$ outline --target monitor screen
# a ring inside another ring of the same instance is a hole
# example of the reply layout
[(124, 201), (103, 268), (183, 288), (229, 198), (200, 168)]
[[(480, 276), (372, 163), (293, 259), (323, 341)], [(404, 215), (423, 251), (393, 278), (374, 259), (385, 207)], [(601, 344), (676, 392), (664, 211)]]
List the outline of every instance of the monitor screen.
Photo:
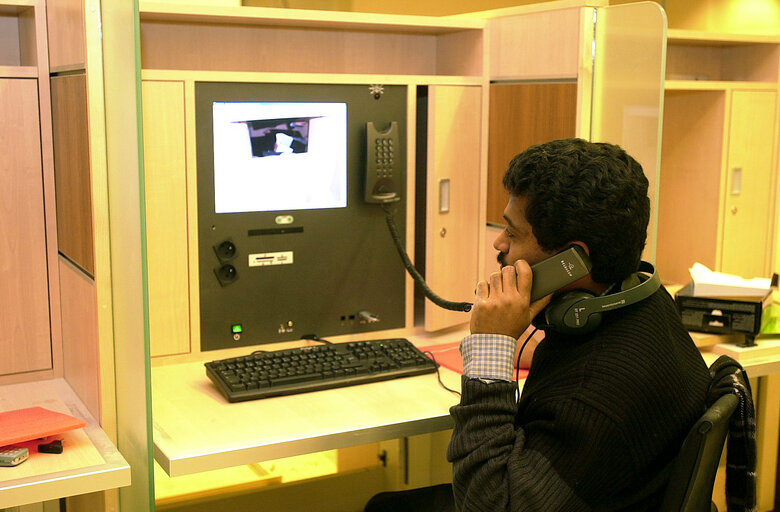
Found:
[(342, 208), (347, 207), (347, 103), (277, 102), (213, 102), (214, 196), (215, 213), (258, 212)]

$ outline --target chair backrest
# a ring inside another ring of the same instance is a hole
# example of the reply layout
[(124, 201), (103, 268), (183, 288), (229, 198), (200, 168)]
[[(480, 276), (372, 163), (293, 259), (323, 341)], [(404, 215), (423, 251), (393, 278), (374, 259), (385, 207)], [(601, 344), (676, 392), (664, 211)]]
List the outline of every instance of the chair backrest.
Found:
[(735, 394), (725, 394), (714, 403), (694, 425), (686, 437), (671, 470), (670, 480), (659, 512), (711, 512), (712, 496), (715, 477), (728, 430), (729, 420), (739, 402)]

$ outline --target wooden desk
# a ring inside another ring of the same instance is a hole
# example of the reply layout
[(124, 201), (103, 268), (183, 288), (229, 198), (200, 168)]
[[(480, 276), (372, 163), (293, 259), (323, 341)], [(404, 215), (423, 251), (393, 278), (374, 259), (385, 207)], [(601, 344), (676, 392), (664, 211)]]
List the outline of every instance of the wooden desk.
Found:
[[(440, 386), (435, 374), (431, 374), (318, 392), (238, 403), (228, 403), (207, 377), (201, 361), (152, 368), (154, 458), (171, 477), (297, 455), (376, 442), (449, 429), (453, 424), (448, 409), (458, 402), (458, 397)], [(441, 368), (441, 378), (448, 387), (459, 389), (460, 374)], [(420, 346), (432, 343), (430, 339), (416, 339), (406, 336)]]
[[(154, 458), (171, 477), (314, 452), (346, 447), (449, 429), (453, 424), (448, 409), (458, 401), (457, 397), (439, 386), (434, 374), (298, 395), (238, 403), (228, 403), (208, 379), (202, 361), (192, 361), (172, 365), (156, 366), (152, 370)], [(780, 354), (772, 352), (757, 355), (749, 350), (737, 358), (753, 378), (780, 372)], [(713, 345), (713, 335), (706, 335), (701, 348), (708, 365), (733, 344)], [(440, 376), (448, 387), (459, 389), (459, 375), (442, 367)], [(464, 332), (449, 335), (446, 340), (406, 336), (419, 346), (458, 339)], [(204, 360), (213, 359), (211, 355), (205, 354)]]
[(31, 450), (29, 459), (17, 467), (0, 467), (0, 509), (130, 485), (130, 467), (66, 382), (62, 378), (28, 383), (0, 386), (0, 412), (38, 406), (77, 417), (87, 422), (86, 428), (65, 432), (62, 436), (64, 448), (63, 453), (57, 455), (36, 453)]
[(721, 355), (727, 355), (738, 361), (745, 369), (751, 379), (780, 373), (780, 338), (758, 338), (754, 347), (740, 347), (739, 342), (723, 343), (716, 344), (701, 350), (709, 364)]

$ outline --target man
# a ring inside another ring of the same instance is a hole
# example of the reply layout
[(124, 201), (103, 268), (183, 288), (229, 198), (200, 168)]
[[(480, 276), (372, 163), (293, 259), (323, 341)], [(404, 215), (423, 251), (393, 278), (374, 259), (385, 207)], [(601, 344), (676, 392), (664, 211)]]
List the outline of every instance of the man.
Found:
[(450, 410), (456, 424), (447, 455), (453, 466), (453, 489), (457, 511), (578, 511), (599, 510), (648, 511), (657, 509), (668, 481), (667, 469), (691, 425), (703, 414), (710, 376), (703, 359), (683, 327), (671, 297), (663, 288), (637, 303), (603, 313), (601, 324), (591, 333), (567, 336), (545, 326), (545, 337), (537, 347), (519, 402), (512, 378), (513, 360), (519, 338), (550, 302), (550, 296), (530, 304), (531, 266), (575, 244), (589, 254), (593, 264), (592, 273), (553, 295), (575, 289), (588, 291), (596, 296), (620, 292), (623, 281), (636, 273), (645, 243), (649, 214), (648, 183), (639, 164), (618, 146), (568, 139), (533, 146), (513, 159), (502, 181), (511, 196), (504, 212), (507, 227), (494, 242), (502, 269), (478, 284), (470, 322), (471, 334), (460, 343), (464, 362), (461, 403)]

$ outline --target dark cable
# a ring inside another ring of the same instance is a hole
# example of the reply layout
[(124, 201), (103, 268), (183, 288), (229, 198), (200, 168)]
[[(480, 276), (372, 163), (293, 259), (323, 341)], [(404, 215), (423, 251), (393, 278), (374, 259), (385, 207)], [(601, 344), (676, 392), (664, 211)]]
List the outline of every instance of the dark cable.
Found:
[(424, 351), (423, 354), (427, 354), (433, 361), (436, 365), (436, 374), (439, 385), (446, 390), (457, 395), (459, 398), (462, 394), (458, 391), (450, 388), (444, 384), (441, 378), (440, 371), (440, 365), (436, 361), (434, 354), (430, 351)]
[(382, 206), (385, 212), (387, 224), (392, 238), (405, 267), (414, 280), (416, 284), (420, 286), (428, 299), (438, 306), (448, 310), (465, 312), (469, 312), (472, 308), (472, 304), (467, 302), (457, 302), (449, 301), (438, 296), (429, 288), (424, 279), (413, 265), (405, 251), (396, 228), (392, 211), (388, 205), (384, 204)]
[(301, 339), (317, 341), (327, 345), (329, 345), (334, 344), (330, 341), (319, 337), (315, 334), (306, 334), (301, 336)]
[(526, 346), (532, 337), (538, 330), (538, 328), (534, 328), (534, 329), (526, 338), (521, 347), (516, 360), (515, 369), (515, 381), (517, 386), (516, 393), (516, 401), (519, 401), (520, 392), (519, 385), (519, 366), (522, 354)]

